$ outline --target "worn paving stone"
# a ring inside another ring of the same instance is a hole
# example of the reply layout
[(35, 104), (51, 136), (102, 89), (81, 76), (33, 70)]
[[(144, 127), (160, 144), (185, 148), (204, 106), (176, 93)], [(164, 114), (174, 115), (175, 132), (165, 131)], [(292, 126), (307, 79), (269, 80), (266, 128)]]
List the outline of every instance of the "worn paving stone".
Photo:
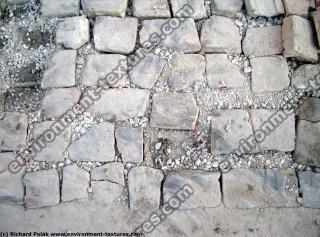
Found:
[(89, 196), (87, 190), (89, 187), (90, 178), (90, 174), (86, 171), (82, 169), (75, 164), (71, 165), (63, 168), (63, 177), (61, 195), (61, 200), (62, 202), (66, 202), (81, 199), (90, 197)]
[(295, 169), (234, 169), (229, 172), (222, 174), (223, 201), (225, 206), (228, 208), (246, 208), (269, 207), (275, 207), (279, 208), (290, 207), (297, 207), (296, 199), (298, 196), (298, 180), (295, 174)]
[(73, 87), (75, 88), (64, 88), (54, 89), (47, 92), (43, 100), (44, 113), (46, 117), (52, 118), (56, 118), (61, 116), (66, 113), (69, 109), (71, 109), (79, 102), (81, 94), (81, 90), (77, 88)]
[(285, 18), (283, 22), (282, 31), (282, 36), (284, 48), (284, 53), (283, 53), (285, 57), (292, 57), (297, 59), (300, 61), (316, 63), (318, 60), (317, 48), (315, 42), (313, 32), (313, 27), (310, 21), (299, 16), (294, 15)]
[(220, 173), (216, 173), (201, 171), (195, 171), (187, 170), (181, 172), (169, 174), (166, 178), (164, 183), (163, 190), (164, 202), (170, 203), (169, 199), (176, 196), (180, 199), (185, 200), (179, 207), (180, 210), (184, 210), (198, 208), (207, 208), (216, 207), (221, 204), (221, 196), (219, 179), (220, 177)]
[(237, 13), (239, 13), (241, 10), (244, 3), (243, 0), (213, 0), (212, 3), (212, 10), (215, 14), (230, 17), (235, 17)]
[(302, 193), (302, 200), (301, 204), (303, 207), (312, 208), (320, 208), (320, 174), (307, 171), (306, 172), (300, 171), (298, 174), (300, 186), (300, 189)]
[(194, 19), (200, 19), (207, 18), (207, 12), (205, 6), (205, 1), (203, 0), (194, 1), (192, 0), (172, 0), (171, 3), (173, 13), (174, 17), (184, 18), (183, 10), (185, 9), (184, 7), (187, 3), (189, 8), (193, 9), (194, 13), (189, 17), (192, 17)]
[(52, 56), (51, 60), (48, 64), (48, 67), (44, 74), (41, 85), (42, 89), (47, 89), (57, 87), (71, 87), (75, 85), (75, 69), (77, 50), (60, 50)]
[(245, 55), (250, 56), (269, 56), (274, 55), (281, 54), (283, 50), (282, 36), (281, 31), (282, 33), (281, 26), (271, 26), (267, 27), (249, 28), (246, 33), (246, 35), (243, 41), (243, 51)]
[(195, 126), (199, 111), (192, 93), (173, 93), (163, 92), (161, 93), (154, 94), (153, 99), (151, 118), (150, 122), (150, 126), (160, 128), (182, 130), (193, 130)]
[(65, 18), (63, 21), (58, 24), (56, 31), (56, 43), (63, 45), (65, 48), (78, 49), (90, 40), (90, 30), (89, 32), (90, 25), (88, 19), (82, 16), (77, 16), (75, 17)]
[(113, 17), (97, 16), (93, 30), (95, 49), (99, 51), (113, 53), (128, 54), (132, 52), (135, 46), (136, 42), (137, 30), (138, 22), (136, 18), (121, 18)]
[(15, 153), (9, 152), (5, 152), (7, 153), (0, 153), (0, 173), (6, 172), (9, 171), (9, 165), (12, 161), (16, 160), (17, 155)]
[(280, 0), (266, 0), (262, 1), (250, 0), (244, 0), (247, 11), (249, 15), (254, 16), (260, 16), (271, 17), (281, 15), (285, 13), (282, 1)]
[(167, 0), (133, 0), (132, 6), (133, 8), (133, 15), (136, 17), (144, 19), (159, 18), (169, 18), (171, 17), (169, 4)]
[(92, 195), (97, 204), (108, 205), (116, 204), (121, 202), (124, 197), (125, 193), (125, 187), (121, 185), (112, 182), (106, 181), (93, 181), (91, 182), (92, 190)]
[(241, 53), (241, 39), (239, 29), (233, 20), (229, 18), (220, 16), (211, 16), (210, 19), (206, 20), (203, 24), (201, 31), (201, 36), (200, 40), (201, 40), (202, 49), (207, 53)]
[(107, 162), (114, 161), (115, 157), (115, 152), (114, 125), (110, 123), (104, 122), (97, 124), (93, 125), (89, 131), (77, 140), (72, 143), (69, 148), (69, 156), (71, 160), (78, 161), (90, 161)]
[(302, 120), (301, 119), (298, 123), (297, 128), (297, 132), (296, 147), (294, 155), (294, 158), (296, 162), (312, 166), (320, 167), (320, 146), (319, 142), (320, 130), (320, 123), (313, 123), (308, 121)]
[(160, 205), (161, 187), (161, 183), (164, 177), (162, 171), (152, 168), (140, 166), (141, 167), (135, 167), (130, 170), (128, 176), (128, 184), (130, 207), (131, 210), (147, 210), (145, 209), (151, 210), (158, 209)]
[(40, 0), (41, 6), (40, 11), (42, 15), (42, 16), (49, 17), (63, 17), (74, 16), (79, 15), (80, 7), (80, 1), (78, 0), (53, 0), (55, 1), (49, 0)]
[(306, 121), (315, 122), (320, 122), (320, 98), (311, 97), (306, 97), (302, 99), (302, 104), (299, 109), (299, 119), (308, 120)]
[(127, 7), (127, 0), (120, 0), (116, 1), (112, 0), (81, 0), (82, 8), (84, 14), (90, 17), (101, 16), (108, 16), (125, 17), (125, 15)]
[(310, 1), (308, 0), (283, 0), (283, 4), (285, 9), (286, 16), (292, 15), (296, 15), (307, 16), (310, 5)]
[(144, 116), (148, 108), (149, 104), (149, 96), (150, 92), (146, 90), (129, 88), (120, 90), (114, 89), (101, 92), (101, 98), (92, 105), (89, 110), (91, 113), (96, 114), (102, 115), (105, 119), (110, 120), (126, 120), (131, 118), (140, 117)]
[(285, 58), (281, 56), (276, 56), (274, 57), (270, 57), (250, 58), (250, 62), (252, 69), (252, 90), (254, 93), (258, 93), (278, 91), (282, 90), (290, 85), (289, 73), (289, 69)]
[(244, 87), (245, 78), (241, 71), (240, 67), (232, 63), (228, 58), (227, 54), (206, 54), (206, 73), (209, 87), (214, 88), (239, 88)]
[[(201, 48), (198, 35), (196, 26), (194, 20), (191, 18), (187, 18), (182, 22), (177, 18), (172, 18), (168, 20), (163, 19), (145, 20), (142, 23), (142, 28), (140, 32), (140, 41), (143, 46), (145, 45), (145, 42), (154, 42), (154, 36), (152, 35), (158, 34), (157, 40), (159, 46), (166, 46), (179, 52), (189, 53), (193, 53), (198, 52)], [(165, 35), (161, 32), (161, 28), (165, 25), (169, 23), (169, 21), (174, 21), (171, 24), (179, 25), (179, 27), (170, 33)], [(164, 36), (164, 39), (160, 39), (161, 36)]]
[(4, 113), (0, 113), (0, 150), (3, 151), (11, 151), (18, 150), (26, 146), (27, 130), (28, 124), (28, 120), (26, 115), (22, 113), (12, 112), (6, 112)]
[(23, 179), (23, 182), (26, 188), (25, 202), (27, 209), (53, 206), (59, 204), (60, 200), (60, 189), (59, 176), (57, 170), (43, 170), (39, 171), (30, 173), (26, 173)]
[(91, 180), (96, 181), (109, 181), (113, 183), (116, 183), (120, 185), (125, 186), (124, 173), (124, 165), (120, 162), (111, 162), (113, 163), (108, 163), (102, 166), (93, 168), (91, 171)]
[(312, 13), (312, 16), (316, 31), (317, 35), (318, 43), (319, 48), (320, 46), (320, 9)]
[(124, 127), (120, 127), (116, 129), (115, 135), (117, 143), (117, 146), (123, 162), (143, 162), (143, 128)]
[(269, 150), (281, 151), (286, 152), (295, 150), (295, 115), (291, 111), (275, 110), (264, 110), (250, 110), (252, 121), (253, 127), (256, 139), (258, 141), (260, 150), (262, 151)]
[[(35, 140), (34, 144), (34, 148), (42, 148), (40, 151), (36, 149), (34, 155), (33, 159), (39, 161), (45, 161), (49, 162), (56, 161), (64, 161), (64, 157), (63, 153), (66, 151), (70, 141), (71, 135), (71, 129), (68, 125), (58, 136), (55, 136), (53, 140), (48, 140), (52, 142), (47, 142), (45, 134), (49, 129), (55, 133), (56, 135), (58, 131), (62, 131), (59, 126), (55, 126), (53, 121), (43, 121), (45, 122), (37, 123), (33, 124), (33, 128), (32, 133), (33, 137)], [(52, 129), (50, 129), (51, 127), (52, 125)], [(44, 144), (45, 146), (41, 145)]]
[(253, 153), (257, 151), (254, 147), (249, 151), (245, 151), (240, 149), (240, 142), (242, 139), (246, 139), (253, 136), (253, 132), (249, 120), (249, 113), (245, 110), (215, 110), (213, 116), (211, 123), (211, 153), (215, 155), (227, 154), (232, 153)]
[(202, 55), (192, 54), (175, 54), (172, 56), (172, 60), (170, 63), (170, 67), (168, 64), (165, 68), (163, 72), (163, 76), (168, 83), (170, 90), (175, 91), (183, 91), (193, 86), (195, 82), (205, 82), (205, 59)]
[(296, 88), (294, 89), (305, 91), (315, 91), (320, 88), (314, 83), (311, 81), (315, 81), (318, 75), (320, 75), (320, 64), (304, 64), (300, 66), (294, 71), (292, 78), (292, 86)]

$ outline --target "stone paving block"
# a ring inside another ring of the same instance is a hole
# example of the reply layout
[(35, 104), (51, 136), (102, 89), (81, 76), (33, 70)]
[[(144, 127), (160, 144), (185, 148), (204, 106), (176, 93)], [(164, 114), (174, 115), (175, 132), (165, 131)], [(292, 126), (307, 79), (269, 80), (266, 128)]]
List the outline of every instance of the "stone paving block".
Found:
[(80, 7), (80, 1), (78, 0), (40, 0), (41, 6), (40, 11), (42, 15), (42, 16), (49, 17), (63, 17), (74, 16), (79, 15)]
[(221, 196), (219, 179), (220, 177), (220, 173), (216, 173), (201, 171), (195, 171), (187, 170), (181, 172), (169, 174), (166, 178), (164, 183), (163, 190), (164, 202), (170, 203), (170, 198), (177, 196), (179, 200), (181, 198), (186, 201), (182, 202), (179, 208), (180, 210), (184, 210), (198, 208), (210, 208), (219, 206), (221, 203)]
[(183, 10), (185, 5), (187, 4), (188, 6), (188, 8), (192, 8), (194, 12), (190, 17), (191, 17), (194, 19), (200, 19), (207, 18), (207, 13), (205, 5), (205, 1), (203, 0), (193, 1), (195, 0), (170, 0), (174, 17), (184, 18)]
[(153, 99), (152, 110), (150, 124), (151, 127), (170, 129), (183, 130), (193, 130), (195, 127), (199, 111), (199, 109), (196, 104), (195, 98), (194, 98), (192, 93), (171, 93), (163, 92), (161, 93), (154, 94)]
[(235, 23), (232, 19), (220, 16), (211, 16), (210, 19), (206, 20), (203, 24), (201, 31), (201, 36), (200, 40), (201, 40), (202, 49), (207, 53), (241, 53), (241, 39), (239, 29)]
[(292, 78), (292, 85), (296, 90), (309, 91), (316, 91), (320, 87), (314, 83), (313, 83), (317, 78), (318, 75), (320, 75), (320, 64), (304, 64), (300, 66), (294, 71)]
[(244, 3), (243, 0), (213, 0), (212, 3), (212, 10), (214, 14), (230, 17), (235, 17), (237, 13), (239, 13), (241, 10)]
[(155, 18), (169, 18), (171, 17), (169, 4), (167, 0), (133, 0), (132, 6), (133, 8), (133, 15), (136, 17), (144, 19), (150, 18), (148, 19)]
[[(142, 23), (142, 28), (140, 32), (140, 41), (142, 45), (145, 45), (145, 41), (159, 46), (166, 46), (179, 52), (189, 53), (193, 53), (198, 52), (201, 48), (200, 44), (197, 29), (194, 20), (190, 18), (187, 18), (182, 21), (177, 18), (172, 18), (165, 20), (166, 19), (144, 20)], [(169, 27), (168, 31), (166, 30), (162, 33), (161, 29), (168, 25), (169, 24), (176, 25), (180, 26), (174, 29)], [(165, 38), (161, 40), (161, 36)]]
[(266, 0), (262, 1), (250, 0), (244, 0), (247, 11), (249, 15), (254, 16), (260, 16), (271, 17), (281, 15), (285, 13), (282, 1), (280, 0)]
[(92, 195), (97, 204), (108, 205), (116, 204), (117, 203), (121, 202), (125, 195), (125, 187), (121, 185), (112, 182), (106, 181), (93, 181), (91, 182), (92, 190)]
[(23, 114), (24, 113), (12, 112), (3, 112), (5, 113), (0, 113), (0, 150), (5, 151), (11, 151), (18, 150), (26, 146), (27, 131), (28, 123), (27, 115)]
[(150, 92), (146, 90), (129, 88), (120, 90), (114, 89), (101, 92), (101, 98), (97, 101), (90, 107), (89, 111), (94, 114), (98, 114), (102, 115), (105, 119), (110, 120), (126, 120), (131, 118), (140, 117), (144, 116), (149, 106), (149, 96)]
[(115, 133), (117, 144), (117, 146), (123, 162), (143, 162), (143, 128), (124, 127), (120, 127), (118, 128), (117, 128)]
[(252, 153), (256, 152), (256, 148), (253, 147), (251, 151), (246, 151), (239, 149), (241, 144), (240, 142), (242, 139), (246, 139), (250, 137), (254, 137), (251, 125), (250, 125), (248, 112), (245, 110), (215, 110), (213, 116), (211, 123), (211, 153), (215, 155), (227, 154), (232, 153)]
[(300, 189), (302, 193), (302, 201), (301, 205), (304, 207), (311, 208), (320, 208), (320, 174), (307, 171), (306, 172), (300, 171), (298, 174), (300, 185)]
[(320, 47), (320, 9), (312, 13), (312, 16), (316, 31), (317, 35), (318, 43), (318, 47)]
[[(70, 141), (71, 135), (71, 129), (72, 128), (68, 127), (63, 130), (58, 126), (54, 125), (54, 121), (46, 121), (39, 123), (35, 123), (33, 126), (32, 135), (35, 140), (34, 147), (38, 149), (41, 147), (41, 150), (35, 153), (33, 159), (39, 161), (45, 161), (49, 162), (56, 161), (64, 161), (64, 157), (63, 153), (66, 151)], [(60, 132), (60, 135), (54, 137), (50, 143), (46, 139), (46, 133), (49, 129), (55, 133)], [(45, 146), (41, 145), (44, 144)]]
[(309, 7), (311, 10), (315, 10), (316, 8), (315, 0), (308, 0), (309, 4)]
[(206, 54), (206, 73), (209, 87), (217, 89), (218, 88), (239, 88), (244, 87), (245, 78), (241, 71), (240, 67), (232, 63), (228, 58), (227, 54)]
[(9, 152), (5, 152), (7, 153), (0, 153), (0, 173), (6, 172), (9, 171), (9, 164), (16, 159), (17, 155), (15, 153)]
[(313, 31), (313, 27), (310, 21), (299, 16), (295, 15), (284, 18), (282, 29), (282, 36), (284, 48), (284, 57), (292, 57), (297, 59), (300, 61), (316, 63), (318, 60), (317, 48), (315, 42)]
[(36, 172), (26, 173), (23, 179), (24, 184), (26, 189), (25, 202), (27, 209), (36, 208), (54, 206), (60, 203), (60, 187), (59, 176), (57, 170), (42, 170)]
[(126, 10), (127, 8), (127, 4), (128, 0), (120, 0), (116, 1), (112, 0), (81, 0), (82, 9), (84, 13), (85, 14), (90, 17), (101, 16), (108, 16), (125, 17)]
[(99, 51), (113, 53), (128, 54), (132, 52), (135, 46), (136, 42), (137, 30), (138, 22), (136, 18), (124, 18), (110, 17), (100, 16), (96, 18), (95, 24), (93, 30), (95, 49)]
[(89, 131), (77, 140), (72, 143), (69, 147), (69, 156), (71, 160), (78, 161), (90, 161), (107, 162), (114, 161), (115, 157), (115, 148), (114, 129), (114, 125), (107, 122), (103, 122), (98, 124), (93, 125)]
[(310, 5), (310, 1), (308, 0), (283, 0), (283, 4), (285, 9), (286, 16), (292, 15), (296, 15), (307, 16)]
[(245, 55), (250, 56), (269, 56), (274, 55), (281, 54), (283, 50), (282, 33), (281, 26), (269, 26), (271, 27), (266, 27), (250, 28), (247, 30), (246, 35), (243, 41), (243, 51)]
[(306, 97), (302, 99), (302, 104), (299, 109), (299, 119), (308, 120), (306, 121), (315, 122), (320, 122), (320, 100), (319, 98), (311, 97)]
[(124, 165), (120, 162), (111, 162), (113, 163), (108, 163), (102, 166), (93, 168), (91, 171), (91, 180), (98, 181), (109, 181), (113, 183), (116, 183), (120, 185), (125, 186), (124, 173)]
[(75, 17), (65, 18), (63, 21), (58, 24), (56, 31), (56, 43), (63, 45), (65, 48), (78, 49), (90, 40), (90, 30), (89, 32), (90, 25), (88, 19), (82, 16), (77, 16)]
[(75, 70), (77, 51), (75, 50), (60, 50), (52, 56), (51, 60), (48, 64), (48, 67), (44, 74), (41, 85), (42, 88), (45, 89), (57, 87), (71, 87), (75, 85)]
[(258, 140), (260, 150), (263, 151), (268, 150), (272, 150), (286, 152), (295, 150), (295, 115), (291, 111), (275, 110), (250, 110), (255, 135), (257, 142)]
[(302, 120), (301, 119), (298, 123), (297, 128), (297, 132), (296, 147), (294, 155), (294, 158), (296, 162), (312, 166), (320, 167), (320, 146), (319, 142), (320, 130), (320, 123), (313, 123), (308, 121)]
[(172, 56), (172, 60), (169, 65), (166, 66), (163, 73), (165, 79), (167, 80), (170, 90), (177, 91), (183, 91), (193, 86), (195, 82), (205, 82), (205, 73), (206, 67), (205, 69), (206, 62), (205, 64), (205, 59), (202, 55), (194, 54), (175, 54)]
[(123, 55), (117, 54), (93, 54), (88, 56), (86, 65), (82, 74), (82, 84), (89, 86), (93, 86), (97, 85), (99, 79), (105, 79), (109, 75), (116, 69), (120, 67), (122, 72), (124, 72), (121, 78), (117, 75), (117, 81), (109, 85), (112, 87), (117, 87), (124, 86), (128, 79), (127, 76), (127, 57)]
[(63, 168), (63, 177), (61, 195), (61, 200), (62, 202), (66, 202), (81, 199), (90, 197), (88, 195), (87, 189), (89, 188), (90, 177), (90, 174), (86, 171), (82, 169), (75, 164), (71, 165), (70, 165)]
[(81, 90), (78, 88), (72, 87), (74, 88), (64, 88), (54, 89), (47, 92), (43, 100), (44, 113), (46, 117), (52, 118), (56, 118), (61, 116), (66, 113), (69, 109), (71, 109), (79, 102), (81, 95)]
[(250, 62), (252, 69), (252, 91), (255, 93), (271, 92), (276, 91), (280, 91), (286, 88), (290, 85), (289, 73), (289, 69), (285, 58), (281, 56), (277, 56), (273, 57), (269, 57), (251, 58)]
[(274, 207), (280, 208), (289, 207), (297, 207), (296, 199), (298, 196), (298, 180), (295, 174), (295, 169), (234, 169), (229, 172), (222, 174), (223, 199), (224, 205), (228, 208), (241, 208)]
[(161, 191), (161, 183), (164, 177), (162, 171), (154, 168), (139, 166), (141, 167), (135, 167), (130, 170), (128, 176), (128, 184), (130, 207), (131, 210), (151, 210), (158, 209), (160, 205)]

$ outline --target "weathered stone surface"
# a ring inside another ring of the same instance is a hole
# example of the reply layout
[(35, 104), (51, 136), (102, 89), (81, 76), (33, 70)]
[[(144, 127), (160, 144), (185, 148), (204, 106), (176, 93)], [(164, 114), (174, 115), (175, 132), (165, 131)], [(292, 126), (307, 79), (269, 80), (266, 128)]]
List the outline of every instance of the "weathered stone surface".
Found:
[(19, 157), (14, 153), (10, 152), (5, 152), (7, 153), (0, 153), (0, 173), (2, 173), (8, 171), (9, 171), (9, 164), (17, 158), (15, 157)]
[(40, 10), (43, 16), (48, 17), (61, 17), (74, 16), (79, 15), (80, 5), (80, 1), (78, 0), (53, 0), (55, 1), (49, 0), (40, 0), (41, 4), (41, 8)]
[(320, 5), (320, 0), (315, 0), (316, 2), (316, 7), (319, 7)]
[(268, 207), (293, 207), (297, 206), (296, 199), (298, 195), (298, 180), (295, 174), (295, 169), (290, 169), (234, 169), (227, 173), (224, 173), (222, 177), (223, 185), (223, 202), (227, 208), (245, 208)]
[(308, 11), (310, 6), (310, 1), (308, 0), (283, 0), (283, 4), (285, 9), (286, 16), (293, 15), (299, 15), (304, 16), (308, 15)]
[(121, 127), (120, 127), (116, 129), (115, 137), (116, 135), (117, 146), (123, 162), (143, 162), (143, 128)]
[(194, 19), (200, 19), (207, 18), (207, 12), (205, 6), (205, 1), (203, 0), (194, 1), (192, 0), (172, 0), (171, 3), (173, 13), (174, 17), (178, 17), (181, 18), (185, 17), (183, 13), (184, 8), (187, 3), (188, 7), (189, 8), (193, 9), (194, 12), (190, 17)]
[(163, 74), (168, 83), (170, 90), (177, 91), (182, 91), (192, 87), (195, 82), (205, 82), (205, 59), (202, 55), (188, 54), (174, 54), (170, 63), (170, 67), (169, 65), (166, 66)]
[(308, 121), (302, 120), (301, 119), (298, 123), (297, 128), (297, 132), (296, 147), (294, 155), (294, 158), (298, 163), (302, 163), (307, 165), (320, 167), (320, 148), (319, 144), (320, 128), (320, 123), (313, 123)]
[(146, 90), (128, 88), (119, 90), (116, 89), (104, 91), (101, 94), (101, 98), (93, 104), (90, 108), (90, 112), (102, 115), (105, 119), (110, 120), (126, 120), (131, 118), (140, 117), (144, 116), (146, 112), (149, 105), (149, 96), (150, 92)]
[(303, 102), (299, 109), (299, 118), (305, 120), (312, 122), (320, 122), (320, 99), (318, 98), (311, 97), (306, 97), (302, 100)]
[(269, 56), (274, 55), (281, 54), (283, 50), (282, 35), (281, 36), (282, 29), (281, 31), (281, 26), (269, 26), (271, 27), (266, 27), (250, 28), (247, 30), (246, 35), (243, 41), (243, 51), (245, 55), (250, 56)]
[(136, 18), (126, 18), (108, 17), (100, 16), (95, 18), (96, 19), (93, 31), (95, 47), (96, 50), (100, 51), (113, 53), (128, 54), (132, 52), (134, 48), (136, 42), (137, 30), (138, 22)]
[(108, 181), (119, 184), (123, 186), (125, 186), (124, 173), (124, 165), (120, 162), (111, 162), (113, 163), (108, 163), (102, 166), (93, 168), (91, 171), (91, 180), (98, 181)]
[(41, 87), (45, 89), (57, 87), (71, 87), (75, 85), (75, 69), (77, 50), (61, 50), (54, 54), (49, 63), (48, 68), (45, 72), (42, 80)]
[(0, 113), (0, 150), (5, 151), (9, 151), (18, 150), (26, 146), (26, 142), (28, 122), (27, 117), (25, 114), (14, 112), (7, 112), (3, 113)]
[(127, 0), (120, 0), (116, 1), (112, 0), (81, 0), (82, 7), (84, 14), (88, 15), (89, 17), (100, 16), (113, 16), (124, 17), (126, 12), (127, 6)]
[(232, 63), (228, 58), (227, 54), (206, 54), (206, 73), (209, 87), (214, 88), (240, 88), (244, 86), (244, 76), (241, 72), (241, 68)]
[(181, 130), (193, 130), (195, 126), (199, 111), (192, 93), (170, 93), (164, 92), (153, 95), (153, 99), (152, 110), (150, 124), (151, 128), (152, 127)]
[[(155, 85), (161, 73), (166, 62), (159, 56), (152, 53), (148, 54), (147, 53), (137, 65), (132, 67), (129, 71), (129, 75), (132, 82), (136, 85), (141, 88), (150, 89)], [(137, 54), (142, 51), (138, 50)]]
[[(201, 48), (197, 31), (196, 26), (194, 20), (190, 18), (186, 18), (183, 22), (176, 18), (172, 18), (168, 20), (163, 19), (147, 20), (142, 21), (142, 28), (140, 32), (140, 41), (144, 47), (145, 42), (154, 43), (155, 39), (158, 43), (156, 45), (166, 46), (180, 52), (191, 53), (198, 52)], [(165, 25), (169, 24), (169, 21), (174, 21), (171, 24), (179, 25), (179, 27), (169, 32), (165, 32), (166, 34), (161, 33), (161, 28)], [(154, 39), (155, 33), (159, 36)], [(164, 39), (160, 39), (161, 36), (164, 36)]]
[(285, 152), (292, 151), (295, 149), (295, 116), (291, 111), (275, 110), (250, 110), (255, 136), (259, 144), (260, 151), (271, 150), (281, 151)]
[(88, 194), (87, 190), (89, 187), (90, 178), (90, 174), (86, 171), (82, 169), (75, 164), (71, 165), (63, 168), (63, 176), (61, 200), (62, 202), (66, 202), (75, 200), (79, 199), (88, 198)]
[(215, 155), (234, 153), (253, 153), (257, 151), (254, 147), (249, 151), (245, 151), (240, 149), (240, 142), (242, 139), (246, 139), (253, 136), (253, 132), (249, 120), (249, 113), (245, 110), (215, 110), (213, 116), (211, 123), (211, 153)]
[[(179, 209), (184, 210), (198, 208), (205, 208), (216, 207), (220, 205), (221, 201), (220, 182), (219, 184), (220, 173), (216, 173), (201, 171), (192, 171), (188, 170), (177, 173), (169, 174), (166, 178), (163, 189), (164, 201), (170, 204), (170, 198), (174, 197), (183, 198), (185, 202), (181, 202)], [(182, 193), (187, 195), (182, 196)]]
[(308, 0), (309, 4), (309, 8), (312, 10), (315, 10), (316, 8), (316, 6), (315, 1), (317, 0)]
[(225, 17), (219, 16), (211, 16), (210, 19), (206, 20), (203, 24), (201, 31), (201, 44), (204, 51), (208, 53), (241, 53), (241, 39), (239, 29), (234, 22), (234, 20)]
[(57, 170), (43, 170), (39, 171), (30, 173), (26, 173), (23, 179), (23, 182), (26, 188), (25, 202), (27, 208), (36, 208), (52, 206), (59, 204), (60, 200), (60, 189), (59, 176)]
[(259, 93), (276, 91), (280, 91), (289, 86), (290, 84), (289, 74), (289, 70), (286, 59), (281, 56), (277, 56), (273, 57), (268, 57), (250, 58), (250, 62), (252, 69), (252, 91), (255, 93)]
[(213, 0), (212, 3), (212, 7), (213, 11), (215, 14), (229, 17), (233, 17), (238, 13), (241, 11), (243, 4), (243, 0)]
[(133, 15), (139, 18), (169, 18), (171, 17), (169, 4), (167, 0), (133, 0), (132, 6), (133, 8)]
[(319, 173), (305, 172), (300, 171), (298, 174), (300, 185), (300, 189), (302, 193), (302, 200), (301, 204), (303, 207), (314, 208), (320, 208), (320, 175)]
[(250, 0), (244, 0), (246, 8), (250, 16), (262, 16), (269, 17), (281, 15), (285, 13), (282, 1), (280, 0), (266, 0), (262, 1)]
[(71, 109), (79, 102), (81, 94), (81, 90), (77, 88), (73, 87), (75, 88), (64, 88), (54, 89), (47, 92), (43, 100), (43, 104), (45, 116), (49, 117), (50, 118), (56, 118), (61, 116), (66, 113), (69, 109)]
[(69, 144), (71, 136), (71, 128), (69, 127), (65, 128), (62, 133), (54, 138), (52, 142), (48, 142), (45, 138), (46, 131), (52, 127), (51, 131), (54, 131), (56, 135), (56, 131), (61, 131), (63, 130), (56, 130), (53, 121), (46, 121), (39, 123), (35, 123), (33, 129), (33, 137), (36, 141), (34, 146), (35, 148), (42, 147), (41, 143), (45, 144), (45, 147), (39, 151), (35, 153), (33, 159), (39, 161), (45, 161), (49, 162), (56, 161), (63, 161), (64, 159), (63, 153), (65, 152)]
[(141, 211), (146, 209), (151, 210), (158, 209), (160, 204), (161, 188), (161, 183), (164, 177), (162, 172), (163, 171), (147, 167), (139, 166), (141, 167), (135, 167), (130, 170), (128, 176), (128, 184), (130, 205), (130, 209), (135, 210), (139, 210)]
[(58, 24), (56, 31), (56, 42), (59, 44), (63, 45), (65, 48), (78, 49), (90, 40), (90, 36), (89, 27), (90, 27), (88, 19), (82, 16), (78, 16), (76, 17), (72, 17), (64, 19), (63, 21)]
[(93, 198), (96, 202), (96, 203), (104, 205), (109, 205), (119, 203), (124, 199), (126, 198), (125, 195), (125, 187), (121, 185), (107, 181), (92, 181), (91, 184), (93, 192), (92, 193)]
[(300, 66), (294, 71), (292, 78), (292, 86), (294, 86), (297, 90), (310, 91), (316, 90), (319, 89), (319, 85), (315, 85), (317, 84), (311, 82), (316, 81), (318, 75), (319, 77), (320, 73), (320, 64), (315, 64), (317, 65), (311, 64), (304, 64)]
[(292, 57), (297, 59), (300, 61), (311, 62), (316, 63), (318, 59), (317, 49), (314, 38), (313, 33), (313, 27), (310, 21), (299, 16), (295, 15), (284, 18), (282, 29), (282, 36), (284, 48), (284, 57)]
[(318, 45), (320, 48), (320, 9), (312, 13), (312, 16), (315, 27), (317, 33)]

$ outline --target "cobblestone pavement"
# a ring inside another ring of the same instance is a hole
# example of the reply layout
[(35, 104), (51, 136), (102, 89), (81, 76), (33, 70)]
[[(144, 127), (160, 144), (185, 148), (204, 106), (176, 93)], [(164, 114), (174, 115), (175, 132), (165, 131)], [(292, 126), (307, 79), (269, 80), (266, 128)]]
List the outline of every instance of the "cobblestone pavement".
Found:
[[(294, 236), (320, 237), (320, 66), (318, 57), (320, 42), (320, 2), (311, 0), (196, 0), (54, 0), (7, 0), (0, 3), (0, 90), (0, 232), (22, 232), (37, 231), (71, 233), (82, 232), (123, 232), (142, 231), (149, 236)], [(99, 99), (69, 120), (63, 120), (66, 112), (80, 106), (90, 92), (100, 90)], [(146, 53), (138, 63), (133, 63), (137, 56), (146, 51), (145, 43), (156, 39), (155, 47)], [(116, 81), (102, 88), (101, 81), (116, 72), (122, 75)], [(47, 133), (59, 120), (69, 124), (57, 134)], [(45, 148), (36, 154), (32, 149), (44, 135)], [(193, 11), (191, 17), (185, 18), (181, 11), (186, 5)], [(164, 216), (167, 204), (176, 211)], [(11, 172), (18, 162), (18, 172)], [(184, 187), (190, 187), (190, 197)]]

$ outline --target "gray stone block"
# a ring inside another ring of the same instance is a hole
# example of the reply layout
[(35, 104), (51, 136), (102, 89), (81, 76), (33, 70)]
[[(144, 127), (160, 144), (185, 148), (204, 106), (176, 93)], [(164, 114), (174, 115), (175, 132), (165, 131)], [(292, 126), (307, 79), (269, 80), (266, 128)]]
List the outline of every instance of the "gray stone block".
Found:
[(283, 0), (283, 4), (285, 9), (286, 16), (292, 15), (296, 15), (307, 16), (310, 5), (310, 0)]
[(167, 0), (133, 0), (133, 6), (132, 4), (133, 10), (133, 15), (139, 18), (145, 19), (158, 18), (169, 18), (171, 17), (169, 4)]
[(320, 99), (318, 98), (311, 97), (306, 97), (302, 99), (302, 104), (299, 109), (299, 119), (308, 120), (306, 121), (315, 122), (320, 122)]
[(125, 187), (121, 185), (112, 182), (106, 181), (93, 181), (91, 182), (92, 190), (92, 196), (94, 201), (99, 205), (113, 205), (119, 203), (120, 203), (125, 199), (126, 199)]
[(42, 16), (49, 17), (63, 17), (74, 16), (79, 15), (80, 7), (80, 1), (78, 0), (40, 0), (41, 6), (40, 11), (42, 15)]
[(320, 75), (320, 64), (304, 64), (300, 66), (294, 71), (292, 78), (292, 85), (296, 90), (307, 91), (315, 91), (319, 89), (319, 85), (317, 85), (316, 81), (318, 76)]
[(229, 17), (235, 17), (237, 13), (239, 13), (241, 10), (244, 3), (243, 0), (213, 0), (212, 3), (212, 7), (213, 11), (215, 14)]
[(91, 180), (96, 181), (109, 181), (113, 183), (116, 183), (120, 185), (125, 186), (124, 173), (124, 166), (122, 163), (118, 162), (111, 162), (113, 163), (108, 163), (102, 166), (93, 168), (91, 171)]
[(249, 15), (254, 16), (260, 16), (271, 17), (281, 15), (285, 13), (282, 1), (280, 0), (266, 0), (262, 1), (250, 0), (244, 0), (245, 4), (247, 10)]
[(320, 208), (320, 174), (318, 173), (307, 172), (300, 171), (298, 174), (300, 185), (300, 189), (302, 193), (302, 200), (301, 204), (303, 207), (312, 208)]
[(112, 0), (81, 0), (82, 7), (84, 14), (88, 15), (89, 17), (102, 16), (110, 16), (125, 17), (125, 15), (127, 7), (127, 0), (120, 0), (116, 1)]
[(316, 31), (317, 35), (318, 43), (318, 47), (320, 47), (320, 9), (312, 13), (312, 16)]
[(183, 12), (182, 14), (185, 5), (187, 4), (188, 7), (193, 9), (194, 12), (190, 17), (194, 19), (200, 19), (207, 18), (207, 13), (204, 0), (192, 1), (194, 0), (171, 0), (171, 4), (174, 17), (178, 17), (182, 18), (184, 17)]

